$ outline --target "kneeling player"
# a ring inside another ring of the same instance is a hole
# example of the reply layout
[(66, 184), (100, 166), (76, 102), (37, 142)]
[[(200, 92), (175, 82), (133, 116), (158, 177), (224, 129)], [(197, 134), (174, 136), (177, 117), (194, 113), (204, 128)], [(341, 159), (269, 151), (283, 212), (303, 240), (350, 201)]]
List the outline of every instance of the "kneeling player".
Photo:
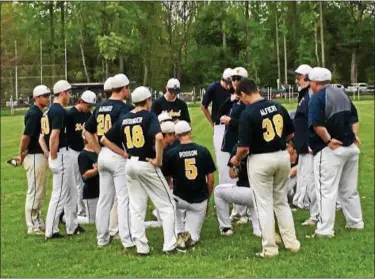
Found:
[(99, 195), (99, 176), (97, 162), (98, 155), (95, 151), (93, 146), (84, 138), (84, 149), (79, 153), (78, 160), (79, 170), (81, 174), (82, 178), (84, 182), (83, 193), (83, 201), (85, 208), (86, 216), (78, 216), (78, 223), (95, 223), (96, 213), (97, 204)]
[(177, 247), (182, 249), (195, 244), (199, 239), (201, 228), (207, 211), (209, 198), (213, 189), (214, 181), (214, 173), (216, 169), (210, 153), (208, 149), (193, 142), (191, 135), (191, 126), (185, 121), (179, 121), (175, 127), (175, 132), (180, 142), (180, 144), (166, 153), (163, 167), (165, 175), (173, 177), (174, 183), (173, 192), (176, 203), (176, 215), (178, 239), (177, 243)]
[[(217, 186), (214, 191), (216, 210), (219, 223), (219, 227), (222, 235), (231, 236), (233, 232), (229, 215), (229, 203), (245, 206), (250, 210), (253, 228), (253, 234), (258, 237), (261, 237), (261, 232), (259, 226), (259, 220), (254, 206), (253, 195), (253, 191), (250, 187), (247, 171), (247, 155), (240, 163), (240, 165), (236, 168), (228, 161), (229, 170), (229, 174), (232, 179), (239, 177), (236, 184), (222, 184)], [(237, 146), (235, 146), (232, 152), (231, 157), (232, 157), (236, 154)]]

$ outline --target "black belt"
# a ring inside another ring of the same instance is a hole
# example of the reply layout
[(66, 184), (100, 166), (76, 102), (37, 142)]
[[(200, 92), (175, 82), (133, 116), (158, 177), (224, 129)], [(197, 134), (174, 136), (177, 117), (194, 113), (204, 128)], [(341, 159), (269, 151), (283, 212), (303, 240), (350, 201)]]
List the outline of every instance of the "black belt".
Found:
[(27, 154), (43, 154), (45, 153), (41, 150), (29, 150)]
[(138, 157), (138, 160), (141, 161), (147, 162), (147, 161), (146, 157), (134, 156), (128, 155), (129, 160), (131, 157)]

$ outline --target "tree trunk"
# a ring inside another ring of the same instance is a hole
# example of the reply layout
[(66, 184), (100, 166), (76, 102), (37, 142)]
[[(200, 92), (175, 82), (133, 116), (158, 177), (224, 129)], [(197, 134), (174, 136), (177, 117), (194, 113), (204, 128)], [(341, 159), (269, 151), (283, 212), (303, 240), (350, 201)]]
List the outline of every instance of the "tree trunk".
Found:
[(52, 71), (52, 83), (56, 82), (54, 80), (55, 74), (56, 76), (54, 64), (55, 64), (55, 35), (54, 16), (54, 2), (50, 2), (49, 6), (50, 22), (51, 41), (52, 66), (51, 73)]
[(318, 67), (320, 66), (320, 62), (318, 49), (318, 45), (317, 30), (317, 26), (315, 22), (314, 30), (314, 34), (315, 50), (316, 62)]
[(249, 64), (248, 46), (249, 44), (249, 30), (248, 26), (249, 16), (249, 1), (246, 1), (245, 4), (245, 45), (246, 43), (245, 50), (246, 50), (245, 55), (245, 61), (247, 67)]
[(61, 20), (61, 30), (62, 42), (66, 41), (65, 40), (65, 1), (61, 1), (63, 2), (60, 2)]
[(225, 26), (225, 21), (223, 21), (222, 26), (222, 41), (223, 51), (226, 51), (226, 41)]
[(90, 82), (90, 78), (88, 72), (85, 59), (84, 51), (82, 43), (80, 43), (81, 54), (82, 58), (82, 62), (86, 78), (87, 82)]
[(105, 64), (105, 73), (107, 79), (109, 76), (109, 69), (108, 62), (106, 59)]
[(277, 6), (276, 9), (276, 18), (275, 22), (276, 32), (276, 47), (277, 59), (278, 77), (279, 82), (281, 83), (281, 75), (280, 58), (280, 53), (279, 44), (279, 40), (278, 31), (279, 33), (278, 27), (278, 23)]
[(321, 48), (321, 53), (322, 63), (322, 67), (325, 67), (325, 60), (324, 43), (324, 34), (323, 17), (323, 12), (322, 3), (320, 0), (319, 4), (320, 8), (320, 30)]
[(284, 45), (284, 66), (285, 80), (285, 84), (288, 84), (287, 73), (287, 57), (286, 42), (286, 36), (285, 33), (283, 37)]
[(147, 61), (144, 59), (143, 63), (144, 69), (144, 71), (143, 84), (141, 85), (146, 86), (147, 83), (148, 71)]
[(357, 70), (358, 63), (357, 62), (357, 50), (355, 47), (352, 52), (351, 65), (351, 83), (357, 83), (358, 79)]
[(361, 23), (363, 15), (366, 5), (362, 2), (360, 2), (358, 7), (359, 10), (355, 28), (355, 32), (356, 42), (352, 50), (351, 69), (351, 83), (357, 83), (358, 81), (358, 59), (357, 57), (359, 48), (358, 37), (358, 28), (360, 23)]
[(123, 55), (119, 55), (119, 69), (120, 73), (124, 73), (124, 59)]

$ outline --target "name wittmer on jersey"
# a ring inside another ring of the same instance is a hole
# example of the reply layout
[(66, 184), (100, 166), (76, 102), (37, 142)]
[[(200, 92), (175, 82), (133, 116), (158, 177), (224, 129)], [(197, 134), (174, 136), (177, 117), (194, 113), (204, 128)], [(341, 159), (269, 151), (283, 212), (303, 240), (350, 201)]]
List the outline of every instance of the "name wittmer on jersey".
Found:
[(263, 109), (260, 109), (261, 116), (264, 116), (272, 113), (276, 111), (277, 111), (277, 109), (275, 105), (273, 105), (268, 107), (267, 107)]
[(113, 106), (111, 105), (109, 106), (103, 106), (99, 107), (99, 112), (111, 112), (113, 108)]
[(180, 158), (193, 157), (198, 155), (198, 154), (197, 150), (188, 150), (190, 151), (185, 151), (179, 152), (179, 156)]
[(137, 124), (142, 123), (143, 117), (135, 117), (137, 118), (127, 119), (123, 120), (122, 125), (126, 125)]

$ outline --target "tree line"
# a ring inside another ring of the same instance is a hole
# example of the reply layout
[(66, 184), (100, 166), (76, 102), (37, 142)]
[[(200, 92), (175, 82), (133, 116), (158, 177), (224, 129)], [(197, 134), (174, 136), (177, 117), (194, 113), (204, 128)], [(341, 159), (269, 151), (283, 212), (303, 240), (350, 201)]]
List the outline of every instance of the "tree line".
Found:
[[(19, 87), (30, 89), (39, 83), (39, 63), (58, 66), (43, 67), (46, 77), (42, 82), (51, 87), (53, 82), (52, 77), (63, 76), (66, 47), (68, 81), (74, 82), (89, 82), (104, 81), (107, 77), (122, 71), (139, 85), (146, 85), (159, 90), (163, 88), (170, 77), (177, 77), (181, 82), (184, 90), (190, 90), (193, 86), (201, 88), (218, 79), (224, 68), (242, 66), (248, 70), (250, 76), (260, 85), (275, 87), (277, 78), (281, 84), (293, 82), (293, 77), (287, 75), (287, 71), (294, 69), (300, 64), (305, 63), (315, 66), (324, 66), (332, 69), (334, 82), (346, 85), (353, 82), (375, 83), (374, 2), (358, 1), (301, 2), (291, 1), (272, 2), (258, 1), (166, 1), (144, 2), (96, 2), (37, 1), (1, 3), (1, 35), (2, 95), (12, 94), (14, 87), (14, 65), (19, 64)], [(15, 41), (17, 41), (17, 57), (15, 57)], [(42, 63), (40, 58), (41, 48), (43, 52)]]

